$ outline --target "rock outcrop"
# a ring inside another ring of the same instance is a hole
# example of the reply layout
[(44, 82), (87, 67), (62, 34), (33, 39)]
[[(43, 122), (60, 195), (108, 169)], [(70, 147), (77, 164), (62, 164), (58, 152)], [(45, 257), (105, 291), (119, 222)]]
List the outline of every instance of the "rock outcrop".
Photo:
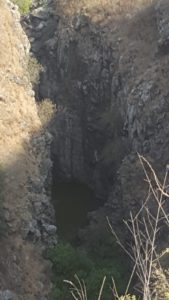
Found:
[(50, 264), (41, 256), (46, 245), (53, 245), (56, 241), (56, 227), (54, 224), (54, 212), (50, 203), (50, 196), (45, 188), (47, 180), (51, 175), (50, 144), (52, 139), (50, 134), (42, 127), (38, 115), (33, 92), (27, 72), (27, 64), (30, 45), (28, 40), (21, 27), (20, 22), (20, 15), (16, 6), (7, 1), (0, 1), (1, 16), (0, 29), (1, 42), (0, 49), (0, 165), (1, 191), (0, 202), (1, 225), (0, 254), (0, 299), (23, 300), (48, 299), (51, 287), (50, 278)]
[[(103, 130), (110, 125), (105, 122), (104, 113), (109, 113), (109, 109), (111, 104), (111, 85), (114, 72), (115, 56), (116, 49), (112, 49), (111, 40), (107, 41), (99, 27), (92, 24), (89, 17), (80, 14), (71, 18), (56, 14), (57, 8), (52, 9), (53, 14), (47, 19), (41, 19), (33, 12), (37, 12), (37, 7), (31, 13), (23, 22), (27, 33), (32, 41), (32, 50), (44, 68), (39, 87), (39, 98), (49, 98), (57, 104), (57, 117), (53, 120), (52, 133), (54, 137), (52, 153), (54, 163), (55, 175), (59, 180), (74, 179), (86, 183), (93, 188), (98, 196), (105, 197), (109, 183), (112, 179), (115, 168), (110, 165), (104, 163), (104, 158), (102, 154), (107, 140), (111, 140), (112, 134), (111, 130)], [(124, 148), (119, 155), (119, 159), (116, 158), (114, 163), (118, 165), (125, 152)], [(118, 130), (121, 131), (120, 113), (118, 110), (115, 114), (119, 116)], [(125, 144), (123, 136), (119, 141), (119, 147)], [(41, 28), (40, 33), (37, 38), (37, 28)], [(44, 5), (44, 11), (49, 11)], [(49, 6), (55, 5), (50, 3)]]
[(138, 162), (137, 151), (151, 160), (160, 173), (168, 161), (169, 132), (168, 125), (169, 110), (168, 105), (168, 65), (169, 58), (168, 45), (169, 1), (161, 0), (150, 3), (143, 1), (130, 6), (124, 3), (122, 7), (108, 1), (103, 6), (103, 2), (93, 3), (89, 1), (80, 3), (75, 1), (65, 2), (50, 2), (40, 7), (36, 4), (29, 16), (23, 20), (24, 27), (32, 42), (32, 51), (45, 69), (41, 76), (38, 94), (39, 99), (49, 98), (57, 104), (58, 110), (51, 127), (54, 138), (52, 149), (52, 153), (54, 164), (54, 175), (61, 180), (75, 179), (85, 183), (92, 187), (98, 196), (108, 200), (109, 206), (116, 215), (124, 218), (127, 212), (132, 208), (137, 207), (144, 197), (144, 191), (143, 175)]

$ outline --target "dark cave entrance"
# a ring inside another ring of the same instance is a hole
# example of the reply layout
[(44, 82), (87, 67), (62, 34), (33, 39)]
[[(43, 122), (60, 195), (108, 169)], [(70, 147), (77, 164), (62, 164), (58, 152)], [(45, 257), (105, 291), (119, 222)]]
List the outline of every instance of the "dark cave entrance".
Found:
[(85, 227), (88, 223), (88, 212), (92, 211), (98, 208), (100, 201), (96, 197), (93, 191), (86, 185), (82, 183), (75, 181), (70, 181), (68, 182), (53, 182), (52, 191), (52, 199), (55, 210), (56, 219), (56, 223), (58, 230), (58, 234), (61, 240), (72, 242), (78, 239), (78, 233), (79, 229)]

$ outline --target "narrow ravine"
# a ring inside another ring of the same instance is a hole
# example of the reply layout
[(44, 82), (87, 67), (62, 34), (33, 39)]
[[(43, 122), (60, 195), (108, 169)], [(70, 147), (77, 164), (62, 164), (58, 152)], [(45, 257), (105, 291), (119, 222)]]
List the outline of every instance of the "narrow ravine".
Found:
[[(56, 105), (56, 112), (47, 126), (53, 138), (51, 146), (51, 157), (53, 164), (52, 202), (55, 208), (56, 223), (58, 228), (58, 246), (50, 251), (49, 257), (53, 263), (54, 281), (54, 297), (62, 300), (67, 300), (70, 296), (63, 285), (65, 276), (72, 280), (73, 274), (78, 273), (86, 282), (91, 299), (96, 298), (101, 280), (105, 274), (110, 279), (112, 274), (117, 280), (120, 293), (124, 293), (128, 276), (131, 270), (129, 261), (117, 246), (116, 242), (111, 235), (106, 222), (106, 215), (124, 242), (129, 241), (123, 222), (130, 217), (130, 211), (137, 212), (146, 196), (146, 186), (142, 169), (138, 157), (139, 152), (155, 164), (160, 173), (168, 161), (168, 117), (169, 113), (167, 100), (168, 90), (167, 78), (168, 70), (168, 20), (165, 1), (141, 1), (120, 6), (121, 2), (117, 1), (117, 5), (111, 1), (107, 3), (86, 1), (87, 3), (75, 1), (62, 2), (48, 1), (36, 2), (30, 12), (22, 21), (25, 30), (31, 42), (31, 51), (41, 68), (40, 78), (36, 85), (36, 98), (38, 102), (48, 101)], [(107, 300), (111, 299), (111, 294), (107, 287), (102, 299)], [(94, 277), (94, 283), (90, 284)]]
[[(18, 0), (22, 5), (22, 17), (16, 5), (7, 0), (0, 0), (1, 19), (0, 28), (0, 192), (0, 300), (70, 300), (71, 294), (64, 280), (75, 281), (75, 273), (85, 284), (89, 300), (97, 300), (102, 281), (106, 275), (106, 280), (101, 300), (112, 300), (112, 276), (115, 280), (119, 296), (124, 295), (133, 266), (131, 262), (119, 245), (111, 227), (115, 230), (126, 250), (133, 251), (139, 248), (126, 230), (123, 220), (128, 220), (132, 212), (135, 216), (142, 206), (148, 215), (143, 213), (139, 222), (142, 231), (132, 235), (139, 238), (140, 252), (138, 258), (142, 257), (142, 271), (143, 281), (139, 278), (140, 267), (139, 263), (129, 289), (127, 299), (142, 299), (141, 293), (145, 286), (144, 267), (153, 266), (147, 286), (153, 299), (168, 300), (169, 290), (168, 276), (169, 272), (169, 258), (162, 255), (168, 253), (168, 231), (160, 215), (160, 224), (155, 245), (152, 224), (157, 224), (153, 214), (158, 200), (156, 196), (162, 188), (166, 199), (169, 185), (168, 178), (163, 186), (159, 183), (169, 162), (169, 87), (168, 83), (169, 71), (169, 0), (92, 0), (57, 0), (34, 0), (29, 12), (29, 0)], [(147, 166), (144, 174), (139, 158), (138, 152), (152, 164), (159, 177), (159, 182), (150, 168), (148, 169), (153, 177), (147, 180)], [(150, 190), (147, 182), (152, 183), (155, 199), (148, 197), (151, 204), (147, 207), (143, 204)], [(168, 204), (166, 214), (161, 210), (168, 223)], [(134, 263), (139, 261), (134, 253)], [(153, 248), (149, 247), (153, 239)], [(143, 232), (142, 225), (146, 225)]]

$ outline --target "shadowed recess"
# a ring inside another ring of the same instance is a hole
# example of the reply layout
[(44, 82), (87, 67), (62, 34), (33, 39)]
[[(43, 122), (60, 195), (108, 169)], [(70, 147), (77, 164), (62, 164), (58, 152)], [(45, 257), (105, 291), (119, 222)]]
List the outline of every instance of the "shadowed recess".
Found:
[(99, 206), (99, 200), (95, 196), (92, 190), (84, 184), (77, 182), (72, 181), (72, 182), (53, 183), (52, 193), (52, 197), (55, 209), (57, 228), (58, 226), (58, 233), (61, 239), (66, 239), (64, 240), (71, 241), (77, 237), (78, 230), (83, 226), (87, 225), (87, 213), (95, 209)]

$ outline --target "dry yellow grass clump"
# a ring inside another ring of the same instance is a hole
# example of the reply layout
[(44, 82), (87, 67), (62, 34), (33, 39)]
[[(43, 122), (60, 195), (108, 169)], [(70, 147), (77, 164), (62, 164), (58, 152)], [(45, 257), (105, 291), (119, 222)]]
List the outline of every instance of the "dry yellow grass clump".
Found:
[(131, 14), (151, 4), (155, 0), (91, 0), (71, 0), (67, 1), (62, 1), (60, 4), (60, 8), (65, 15), (71, 16), (78, 12), (82, 12), (89, 13), (87, 14), (91, 15), (94, 13), (100, 13), (104, 14), (111, 15), (114, 17), (119, 17), (124, 16), (128, 14)]

